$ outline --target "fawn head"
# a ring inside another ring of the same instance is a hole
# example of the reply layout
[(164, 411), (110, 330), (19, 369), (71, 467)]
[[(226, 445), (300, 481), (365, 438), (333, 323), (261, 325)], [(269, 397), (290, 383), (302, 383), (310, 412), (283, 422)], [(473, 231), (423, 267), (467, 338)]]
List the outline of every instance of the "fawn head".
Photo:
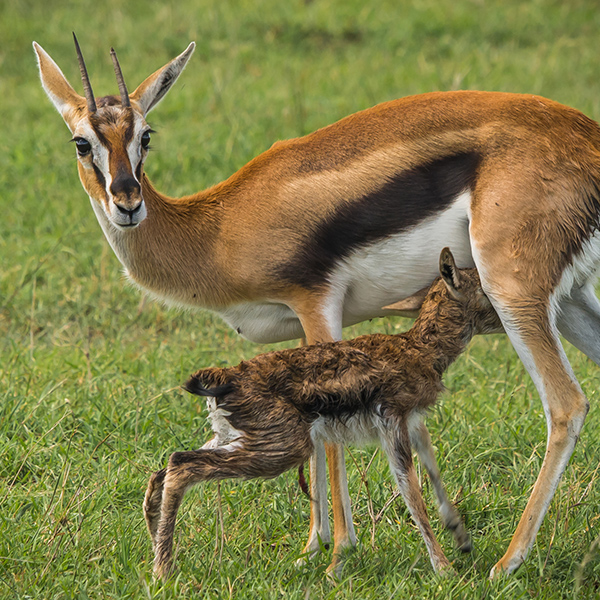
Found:
[(436, 279), (429, 288), (421, 290), (412, 296), (383, 308), (408, 316), (420, 315), (435, 313), (437, 319), (445, 317), (460, 322), (465, 322), (471, 325), (473, 334), (498, 333), (504, 331), (502, 324), (494, 308), (482, 289), (479, 275), (476, 269), (458, 269), (453, 256), (449, 248), (444, 248), (441, 252), (439, 262), (440, 278)]

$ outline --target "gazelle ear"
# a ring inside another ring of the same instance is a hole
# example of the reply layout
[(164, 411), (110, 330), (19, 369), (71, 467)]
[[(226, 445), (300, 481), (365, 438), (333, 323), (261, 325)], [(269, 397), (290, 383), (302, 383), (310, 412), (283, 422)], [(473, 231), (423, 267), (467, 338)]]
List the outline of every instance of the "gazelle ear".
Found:
[(461, 289), (462, 285), (460, 273), (457, 267), (453, 256), (450, 250), (446, 247), (441, 251), (439, 263), (439, 268), (441, 276), (445, 283), (448, 290), (453, 297), (458, 300), (462, 299), (464, 295)]
[(58, 66), (39, 44), (34, 41), (33, 46), (37, 56), (38, 64), (42, 85), (46, 93), (72, 132), (75, 124), (75, 119), (86, 105), (85, 99), (75, 92)]
[(383, 310), (392, 311), (391, 314), (411, 318), (416, 318), (418, 315), (429, 289), (429, 286), (418, 291), (411, 296), (395, 303), (383, 307)]
[(135, 91), (130, 94), (130, 100), (136, 103), (143, 114), (145, 115), (157, 105), (167, 93), (182, 72), (193, 52), (196, 44), (192, 42), (183, 53), (158, 70), (141, 83)]

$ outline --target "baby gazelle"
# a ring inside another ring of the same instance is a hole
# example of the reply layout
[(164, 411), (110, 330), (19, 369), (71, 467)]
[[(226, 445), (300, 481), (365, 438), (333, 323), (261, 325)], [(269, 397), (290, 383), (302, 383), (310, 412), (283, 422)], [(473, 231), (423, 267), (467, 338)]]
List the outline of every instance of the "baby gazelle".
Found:
[(438, 572), (452, 569), (432, 531), (413, 465), (411, 446), (415, 449), (430, 475), (445, 526), (452, 530), (461, 550), (470, 551), (470, 541), (461, 519), (445, 493), (423, 417), (443, 389), (442, 374), (464, 349), (475, 334), (501, 330), (500, 320), (481, 289), (476, 269), (459, 271), (449, 250), (444, 248), (440, 257), (441, 278), (434, 282), (422, 304), (420, 315), (408, 333), (396, 335), (369, 335), (346, 341), (308, 346), (264, 354), (231, 368), (206, 368), (194, 374), (184, 386), (192, 393), (209, 397), (208, 406), (215, 436), (199, 450), (172, 453), (167, 468), (153, 474), (149, 482), (144, 503), (145, 520), (153, 542), (155, 574), (163, 578), (171, 572), (173, 535), (177, 512), (186, 490), (201, 481), (231, 478), (271, 478), (306, 462), (313, 452), (316, 444), (325, 442), (348, 443), (379, 441), (388, 457), (391, 469), (404, 499), (424, 538), (433, 567)]

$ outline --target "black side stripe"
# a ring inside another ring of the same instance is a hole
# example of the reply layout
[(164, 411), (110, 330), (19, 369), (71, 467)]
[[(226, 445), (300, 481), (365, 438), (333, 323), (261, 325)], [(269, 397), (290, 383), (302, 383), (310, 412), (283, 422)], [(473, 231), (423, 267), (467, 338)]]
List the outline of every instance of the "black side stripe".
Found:
[(277, 277), (284, 281), (310, 289), (324, 285), (337, 264), (356, 250), (395, 234), (411, 229), (430, 216), (449, 207), (456, 197), (464, 191), (473, 187), (480, 158), (475, 152), (454, 155), (399, 173), (385, 181), (380, 189), (341, 206), (333, 215), (316, 225), (311, 235), (307, 238), (299, 251), (288, 262), (274, 266), (274, 270)]

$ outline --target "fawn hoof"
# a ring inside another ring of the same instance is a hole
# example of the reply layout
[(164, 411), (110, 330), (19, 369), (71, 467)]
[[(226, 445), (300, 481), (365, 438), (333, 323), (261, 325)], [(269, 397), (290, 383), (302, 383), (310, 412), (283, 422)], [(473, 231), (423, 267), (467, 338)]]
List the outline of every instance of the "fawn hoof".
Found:
[(172, 565), (167, 567), (154, 567), (153, 571), (153, 575), (155, 580), (165, 582), (174, 576), (175, 570)]
[(471, 537), (459, 515), (455, 513), (452, 518), (447, 520), (445, 527), (452, 532), (457, 548), (464, 553), (471, 552), (472, 548), (472, 544)]
[(471, 552), (473, 548), (472, 541), (471, 537), (467, 531), (461, 526), (460, 531), (457, 530), (454, 535), (457, 547), (461, 553), (467, 553)]
[(174, 564), (172, 559), (161, 561), (157, 561), (155, 558), (153, 569), (153, 575), (155, 580), (163, 581), (167, 581), (168, 579), (172, 578), (175, 572)]
[(442, 578), (450, 578), (457, 577), (458, 575), (454, 568), (453, 568), (451, 564), (448, 564), (441, 567), (436, 571), (438, 576)]

